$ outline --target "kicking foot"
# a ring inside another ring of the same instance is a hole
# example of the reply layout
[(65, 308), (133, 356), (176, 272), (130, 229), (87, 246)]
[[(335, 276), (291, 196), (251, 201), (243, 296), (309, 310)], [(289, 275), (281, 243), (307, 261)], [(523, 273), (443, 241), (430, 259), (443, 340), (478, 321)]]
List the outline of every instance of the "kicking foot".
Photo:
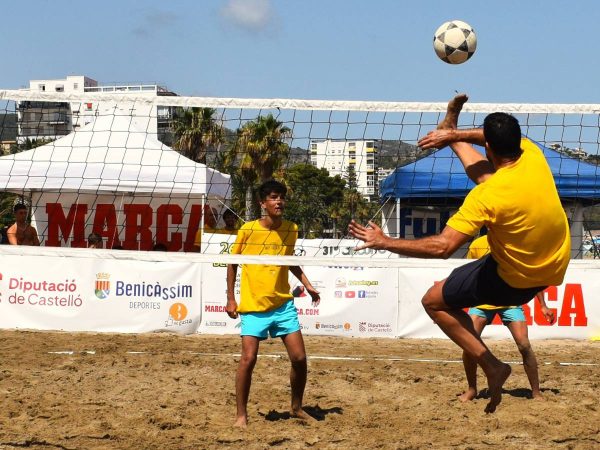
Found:
[(233, 426), (237, 428), (247, 428), (247, 417), (245, 416), (240, 416), (239, 418), (238, 416)]
[(488, 376), (488, 389), (490, 396), (490, 402), (486, 405), (485, 410), (486, 413), (493, 413), (501, 401), (502, 388), (507, 379), (511, 373), (511, 369), (509, 365), (502, 363), (499, 370), (495, 371), (491, 376)]
[(306, 421), (311, 421), (315, 420), (312, 416), (307, 413), (302, 409), (298, 409), (300, 410), (292, 410), (290, 413), (291, 417)]
[(473, 388), (468, 388), (464, 393), (456, 395), (461, 402), (467, 402), (473, 400), (477, 395), (477, 390)]
[(445, 118), (438, 124), (437, 129), (457, 129), (458, 118), (464, 104), (464, 103), (468, 101), (468, 96), (465, 94), (457, 94), (453, 99), (449, 101)]

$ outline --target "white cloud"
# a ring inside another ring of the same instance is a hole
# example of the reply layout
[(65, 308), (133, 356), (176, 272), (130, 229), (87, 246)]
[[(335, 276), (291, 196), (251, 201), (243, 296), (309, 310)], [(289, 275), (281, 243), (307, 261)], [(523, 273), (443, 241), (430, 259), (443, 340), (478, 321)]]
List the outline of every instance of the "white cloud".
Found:
[(271, 0), (227, 0), (226, 5), (221, 9), (221, 13), (224, 18), (236, 25), (250, 31), (261, 31), (269, 26), (273, 18)]

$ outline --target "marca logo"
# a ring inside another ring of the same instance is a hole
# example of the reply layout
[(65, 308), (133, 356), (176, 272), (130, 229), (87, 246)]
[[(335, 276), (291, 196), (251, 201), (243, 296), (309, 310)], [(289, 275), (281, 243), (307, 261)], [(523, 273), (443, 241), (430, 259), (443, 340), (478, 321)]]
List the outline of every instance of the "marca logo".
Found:
[(367, 323), (365, 322), (359, 322), (359, 331), (362, 332), (366, 332), (366, 327)]
[(108, 298), (110, 291), (110, 273), (96, 273), (95, 290), (95, 296), (101, 300)]

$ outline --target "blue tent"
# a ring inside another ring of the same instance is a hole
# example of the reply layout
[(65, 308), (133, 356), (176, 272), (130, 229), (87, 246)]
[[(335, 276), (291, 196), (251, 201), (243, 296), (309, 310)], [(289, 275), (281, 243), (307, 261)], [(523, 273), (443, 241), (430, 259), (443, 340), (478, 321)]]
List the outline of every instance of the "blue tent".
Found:
[[(381, 182), (380, 189), (380, 196), (382, 200), (390, 199), (399, 199), (411, 202), (428, 199), (427, 204), (443, 202), (453, 199), (462, 200), (474, 186), (473, 182), (468, 178), (459, 159), (449, 147), (445, 147), (413, 163), (399, 167)], [(600, 167), (565, 155), (536, 143), (542, 150), (552, 171), (561, 199), (566, 200), (576, 200), (586, 203), (600, 202)], [(478, 152), (484, 153), (483, 148), (477, 147)]]

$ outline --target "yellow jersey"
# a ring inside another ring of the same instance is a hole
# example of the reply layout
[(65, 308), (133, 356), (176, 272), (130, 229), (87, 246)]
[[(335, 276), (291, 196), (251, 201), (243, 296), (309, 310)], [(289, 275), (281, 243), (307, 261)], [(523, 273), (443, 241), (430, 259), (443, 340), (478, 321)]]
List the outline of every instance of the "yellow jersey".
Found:
[[(487, 234), (474, 240), (469, 247), (467, 255), (467, 259), (479, 259), (486, 255), (490, 252), (490, 249), (487, 238)], [(511, 308), (516, 308), (517, 306), (499, 306), (484, 304), (476, 306), (476, 308), (484, 310), (491, 310)]]
[[(265, 312), (278, 308), (293, 297), (290, 291), (288, 266), (249, 264), (243, 264), (241, 278), (241, 292), (238, 312), (242, 313), (255, 312)], [(231, 254), (252, 255), (293, 255), (299, 229), (295, 223), (284, 220), (279, 228), (272, 230), (266, 228), (261, 225), (259, 219), (244, 224), (238, 231), (236, 240), (231, 249)]]
[(540, 148), (525, 137), (521, 142), (522, 153), (518, 160), (508, 166), (500, 168), (484, 182), (478, 185), (468, 194), (458, 212), (448, 220), (447, 225), (462, 233), (473, 236), (485, 225), (488, 230), (488, 239), (491, 253), (498, 264), (498, 274), (509, 285), (516, 288), (557, 285), (562, 283), (570, 258), (570, 238), (568, 221), (561, 204), (551, 171)]

